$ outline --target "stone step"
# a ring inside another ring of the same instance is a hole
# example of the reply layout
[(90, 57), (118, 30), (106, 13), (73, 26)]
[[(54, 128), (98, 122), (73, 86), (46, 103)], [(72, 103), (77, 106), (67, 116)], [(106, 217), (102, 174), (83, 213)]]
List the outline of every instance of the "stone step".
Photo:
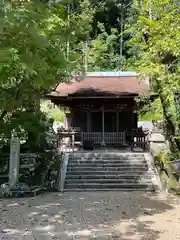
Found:
[(108, 161), (112, 160), (119, 161), (134, 161), (138, 160), (141, 161), (145, 159), (143, 155), (143, 157), (122, 157), (124, 158), (117, 156), (119, 157), (111, 157), (113, 156), (105, 157), (104, 156), (98, 157), (92, 157), (94, 156), (88, 157), (76, 157), (72, 156), (74, 157), (69, 157), (70, 161), (85, 161), (98, 160), (96, 161), (100, 160), (99, 161), (105, 160), (103, 161), (107, 160), (105, 161), (109, 160)]
[(97, 183), (65, 183), (65, 189), (103, 189), (112, 189), (110, 190), (117, 189), (127, 189), (129, 188), (133, 190), (136, 189), (142, 189), (153, 188), (152, 184), (142, 183), (105, 183), (107, 184)]
[(90, 183), (95, 184), (103, 184), (101, 185), (108, 184), (136, 184), (140, 183), (151, 184), (151, 178), (147, 179), (143, 178), (131, 179), (68, 179), (70, 178), (66, 179), (65, 184), (92, 184)]
[(69, 162), (68, 165), (75, 166), (80, 166), (84, 165), (85, 166), (102, 165), (107, 166), (111, 165), (120, 166), (143, 166), (147, 165), (147, 162), (121, 162), (117, 163), (111, 162), (99, 162), (93, 161), (95, 162), (83, 162), (77, 163)]
[(131, 167), (146, 167), (147, 165), (147, 163), (141, 163), (143, 162), (139, 163), (116, 163), (106, 162), (108, 163), (100, 162), (94, 162), (92, 163), (75, 163), (77, 164), (70, 163), (69, 162), (68, 167), (74, 168), (75, 167), (93, 167), (91, 168), (98, 167), (105, 167), (103, 168), (110, 167), (128, 167), (126, 168)]
[(144, 153), (136, 153), (131, 152), (127, 153), (128, 152), (124, 153), (120, 152), (121, 153), (115, 152), (96, 152), (92, 151), (94, 152), (86, 152), (76, 153), (76, 152), (69, 155), (71, 157), (78, 157), (76, 158), (83, 157), (88, 157), (86, 158), (93, 157), (97, 158), (100, 157), (117, 157), (122, 158), (126, 157), (130, 158), (139, 157), (144, 157)]
[(88, 188), (66, 188), (65, 187), (64, 192), (96, 192), (94, 191), (99, 192), (112, 192), (116, 191), (117, 193), (117, 191), (122, 192), (120, 191), (127, 192), (133, 191), (140, 192), (146, 192), (155, 191), (155, 189), (154, 188), (150, 186), (151, 187), (147, 186), (149, 187), (137, 188), (138, 189), (129, 187), (128, 188), (122, 187), (124, 188), (92, 188), (94, 189)]
[(87, 160), (82, 160), (76, 161), (78, 160), (73, 160), (69, 161), (69, 164), (73, 165), (80, 164), (141, 164), (145, 163), (144, 164), (148, 162), (145, 160), (137, 160), (129, 161), (113, 160), (99, 160), (93, 159), (95, 160), (91, 160), (85, 161)]
[(113, 175), (108, 173), (107, 175), (103, 174), (105, 175), (100, 174), (102, 175), (94, 175), (90, 174), (80, 175), (73, 175), (69, 173), (68, 175), (67, 173), (67, 177), (68, 181), (70, 179), (75, 179), (73, 180), (79, 179), (83, 180), (96, 179), (118, 179), (116, 180), (123, 179), (131, 179), (131, 180), (143, 178), (147, 179), (151, 179), (152, 175), (148, 173), (147, 174), (137, 175), (139, 174), (134, 175), (126, 174), (119, 174)]
[(128, 171), (124, 171), (124, 169), (119, 170), (117, 171), (113, 171), (115, 170), (105, 172), (104, 170), (98, 171), (91, 171), (91, 169), (90, 169), (86, 171), (85, 171), (82, 169), (77, 169), (76, 171), (72, 170), (68, 170), (67, 172), (67, 176), (70, 175), (81, 175), (79, 176), (88, 175), (108, 175), (106, 174), (111, 175), (116, 175), (126, 173), (130, 175), (131, 174), (136, 173), (134, 174), (138, 174), (140, 175), (148, 172), (148, 168), (147, 170), (141, 169), (128, 169)]
[(154, 177), (154, 174), (151, 174), (148, 170), (148, 165), (144, 153), (107, 153), (101, 152), (97, 153), (91, 152), (86, 153), (77, 153), (70, 155), (66, 178), (65, 183), (65, 191), (153, 191), (152, 177)]
[(71, 167), (69, 165), (67, 171), (82, 171), (86, 172), (93, 171), (97, 172), (100, 171), (109, 171), (107, 172), (115, 171), (119, 172), (120, 171), (127, 171), (131, 170), (135, 171), (137, 170), (141, 171), (142, 170), (146, 171), (148, 170), (148, 166), (147, 165), (145, 166), (83, 166), (79, 165), (81, 166), (77, 166)]

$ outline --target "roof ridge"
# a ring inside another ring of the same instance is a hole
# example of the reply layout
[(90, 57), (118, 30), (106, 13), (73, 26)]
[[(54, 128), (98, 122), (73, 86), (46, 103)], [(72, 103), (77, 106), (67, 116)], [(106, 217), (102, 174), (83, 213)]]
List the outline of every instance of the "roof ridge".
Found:
[(102, 76), (109, 77), (113, 77), (124, 76), (122, 77), (128, 76), (126, 77), (134, 76), (138, 76), (139, 74), (137, 72), (133, 71), (120, 71), (116, 72), (88, 72), (84, 75), (88, 77), (89, 76), (94, 77), (92, 76), (97, 77), (104, 77)]

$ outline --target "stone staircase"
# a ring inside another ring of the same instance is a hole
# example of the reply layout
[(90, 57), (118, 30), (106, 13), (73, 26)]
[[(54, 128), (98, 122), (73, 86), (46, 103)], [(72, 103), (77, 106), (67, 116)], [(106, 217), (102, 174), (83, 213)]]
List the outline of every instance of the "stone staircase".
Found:
[(154, 189), (153, 179), (156, 179), (156, 174), (151, 168), (150, 170), (150, 165), (147, 160), (144, 153), (126, 153), (112, 152), (108, 153), (104, 152), (89, 152), (85, 153), (77, 153), (69, 155), (69, 162), (67, 168), (64, 191), (107, 191), (120, 190), (124, 191), (147, 190), (153, 191)]

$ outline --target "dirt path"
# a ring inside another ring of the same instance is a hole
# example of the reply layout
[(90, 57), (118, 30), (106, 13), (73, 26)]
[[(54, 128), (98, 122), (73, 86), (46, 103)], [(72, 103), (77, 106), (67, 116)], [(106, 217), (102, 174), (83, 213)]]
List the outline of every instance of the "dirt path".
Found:
[(129, 240), (153, 240), (157, 239), (162, 240), (180, 240), (180, 199), (176, 198), (165, 193), (156, 195), (153, 193), (132, 192), (128, 193), (118, 192), (99, 192), (97, 193), (63, 193), (65, 194), (51, 193), (47, 194), (31, 199), (26, 199), (0, 200), (0, 240), (8, 239), (15, 240), (29, 240), (33, 239), (40, 240), (60, 239), (65, 240), (75, 239), (80, 240), (94, 239), (101, 240), (110, 240), (114, 239)]

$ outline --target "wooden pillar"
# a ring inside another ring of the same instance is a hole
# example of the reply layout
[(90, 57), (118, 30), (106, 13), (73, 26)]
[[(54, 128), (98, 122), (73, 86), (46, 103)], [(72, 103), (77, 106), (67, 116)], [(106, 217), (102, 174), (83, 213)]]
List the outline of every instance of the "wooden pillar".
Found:
[(137, 105), (135, 101), (134, 100), (133, 105), (132, 112), (131, 112), (133, 120), (133, 128), (138, 128), (138, 118), (137, 109)]
[(137, 110), (134, 114), (135, 120), (135, 125), (137, 129), (138, 127), (138, 117)]
[(104, 104), (101, 109), (102, 113), (102, 140), (101, 145), (104, 146), (105, 146), (104, 133)]
[(66, 116), (67, 118), (67, 122), (68, 128), (72, 127), (72, 115), (71, 114), (67, 114)]
[(132, 111), (131, 115), (132, 113), (132, 124), (133, 128), (136, 128), (134, 129), (138, 128), (138, 116), (136, 110)]
[(119, 111), (116, 111), (116, 132), (119, 132)]
[(88, 111), (86, 112), (87, 120), (87, 132), (90, 132), (91, 130), (91, 116), (92, 116), (90, 111)]

